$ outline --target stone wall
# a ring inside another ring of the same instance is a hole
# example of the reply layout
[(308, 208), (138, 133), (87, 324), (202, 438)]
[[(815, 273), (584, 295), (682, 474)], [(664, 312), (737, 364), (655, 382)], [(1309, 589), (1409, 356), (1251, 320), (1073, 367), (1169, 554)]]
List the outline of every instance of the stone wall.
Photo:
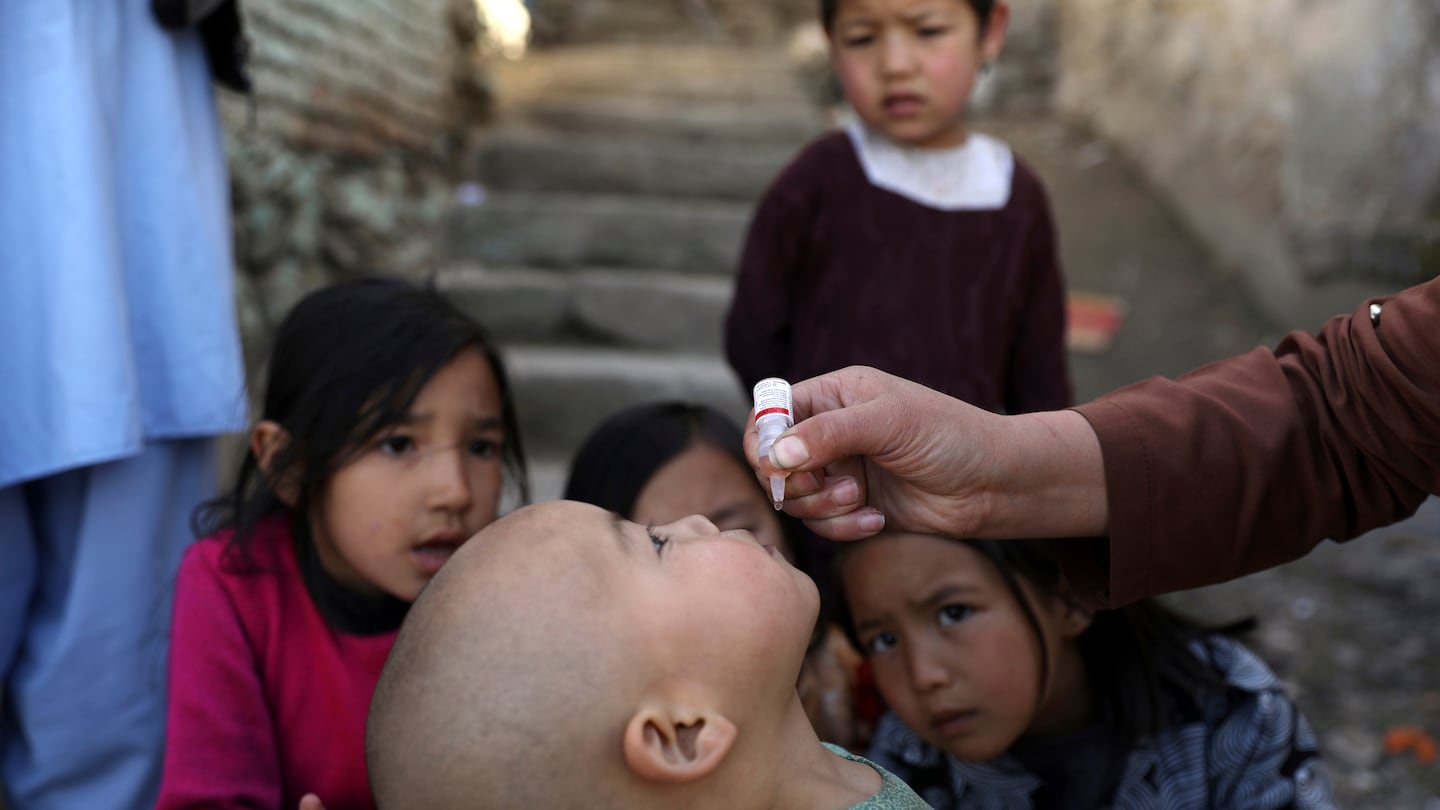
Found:
[(1061, 5), (1060, 110), (1082, 120), (1126, 151), (1224, 261), (1241, 272), (1273, 314), (1288, 325), (1315, 326), (1321, 316), (1352, 308), (1360, 296), (1403, 287), (1440, 273), (1440, 138), (1440, 5), (1427, 0), (1071, 0)]
[(253, 103), (228, 91), (221, 94), (231, 171), (241, 327), (253, 368), (273, 327), (299, 296), (328, 282), (366, 271), (419, 275), (431, 270), (438, 258), (436, 232), (449, 200), (469, 125), (483, 114), (486, 98), (475, 62), (478, 24), (472, 0), (245, 0), (242, 6), (252, 46)]

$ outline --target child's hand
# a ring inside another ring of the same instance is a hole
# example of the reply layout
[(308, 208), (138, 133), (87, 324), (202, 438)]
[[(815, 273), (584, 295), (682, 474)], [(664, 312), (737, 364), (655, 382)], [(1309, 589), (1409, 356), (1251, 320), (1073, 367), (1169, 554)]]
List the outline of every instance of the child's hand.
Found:
[(318, 796), (312, 793), (309, 793), (302, 797), (299, 806), (299, 810), (325, 810), (324, 806)]

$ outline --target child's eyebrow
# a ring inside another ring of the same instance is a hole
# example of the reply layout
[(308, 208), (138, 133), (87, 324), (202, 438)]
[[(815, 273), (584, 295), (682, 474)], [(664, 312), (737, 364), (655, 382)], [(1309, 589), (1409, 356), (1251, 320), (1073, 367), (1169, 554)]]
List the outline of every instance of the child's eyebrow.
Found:
[(970, 585), (947, 584), (939, 587), (925, 596), (911, 599), (909, 603), (912, 608), (921, 608), (932, 607), (942, 603), (972, 595), (980, 591), (977, 587)]
[(711, 514), (706, 516), (714, 523), (719, 523), (741, 514), (745, 505), (744, 503), (734, 503), (722, 507)]
[[(962, 585), (949, 584), (943, 585), (924, 596), (907, 600), (907, 606), (913, 610), (922, 610), (931, 609), (941, 604), (977, 593), (980, 589), (971, 585)], [(884, 624), (884, 615), (880, 617), (854, 618), (854, 625), (857, 632), (864, 631)]]
[(864, 620), (855, 620), (855, 633), (862, 634), (874, 628), (879, 627), (884, 625), (884, 620), (881, 618), (865, 618)]

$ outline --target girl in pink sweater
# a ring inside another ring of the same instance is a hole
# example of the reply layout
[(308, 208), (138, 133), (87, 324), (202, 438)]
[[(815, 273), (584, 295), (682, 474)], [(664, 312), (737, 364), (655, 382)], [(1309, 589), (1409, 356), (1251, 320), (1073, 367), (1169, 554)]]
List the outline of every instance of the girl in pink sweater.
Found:
[(279, 326), (272, 353), (262, 419), (254, 427), (233, 490), (196, 512), (200, 540), (187, 552), (177, 579), (169, 670), (168, 740), (159, 808), (203, 807), (294, 808), (311, 792), (333, 810), (373, 807), (363, 752), (365, 718), (375, 684), (408, 606), (455, 549), (496, 517), (504, 483), (515, 484), (521, 501), (528, 497), (525, 465), (503, 364), (479, 326), (435, 292), (394, 280), (367, 279), (331, 286), (303, 299)]

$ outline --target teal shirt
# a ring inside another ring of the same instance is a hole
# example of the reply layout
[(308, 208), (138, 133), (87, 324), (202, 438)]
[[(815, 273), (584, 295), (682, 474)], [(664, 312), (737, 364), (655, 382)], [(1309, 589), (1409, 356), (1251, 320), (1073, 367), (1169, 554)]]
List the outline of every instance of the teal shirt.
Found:
[(865, 764), (878, 772), (882, 778), (882, 786), (879, 792), (863, 802), (852, 806), (851, 810), (932, 810), (931, 806), (922, 800), (916, 793), (897, 777), (877, 764), (829, 743), (823, 743), (829, 750), (849, 760)]

